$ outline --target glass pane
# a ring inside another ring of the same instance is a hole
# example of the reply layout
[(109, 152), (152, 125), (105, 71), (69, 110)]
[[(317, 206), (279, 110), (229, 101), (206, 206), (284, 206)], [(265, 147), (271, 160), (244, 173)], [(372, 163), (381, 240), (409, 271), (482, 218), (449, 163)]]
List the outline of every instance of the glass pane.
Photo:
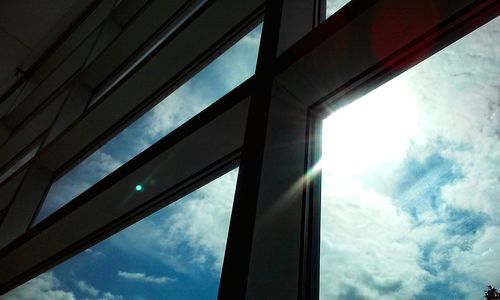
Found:
[(216, 299), (227, 237), (238, 171), (237, 169), (213, 181), (205, 186), (81, 253), (49, 271), (28, 282), (5, 295), (3, 299), (9, 300), (22, 299), (195, 299)]
[(213, 103), (254, 74), (258, 49), (260, 41), (261, 24), (191, 79), (148, 112), (59, 179), (53, 183), (33, 224), (35, 225), (106, 176), (127, 162), (147, 148)]
[(333, 15), (333, 14), (339, 10), (349, 2), (351, 1), (349, 0), (327, 0), (326, 3), (326, 18), (328, 18)]
[(320, 264), (320, 299), (482, 299), (488, 285), (500, 288), (500, 206), (498, 201), (500, 193), (500, 37), (498, 33), (500, 22), (499, 17), (396, 78), (349, 105), (337, 110), (323, 122), (322, 194)]

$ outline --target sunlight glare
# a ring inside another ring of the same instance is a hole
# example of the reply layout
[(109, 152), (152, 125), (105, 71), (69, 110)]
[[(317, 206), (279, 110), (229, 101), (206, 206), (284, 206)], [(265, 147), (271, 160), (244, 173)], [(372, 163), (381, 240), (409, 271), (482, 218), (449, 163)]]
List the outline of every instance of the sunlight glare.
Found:
[(323, 155), (322, 164), (323, 170), (332, 174), (341, 174), (345, 178), (363, 174), (384, 162), (391, 160), (397, 160), (404, 156), (412, 138), (418, 133), (418, 126), (416, 108), (416, 102), (409, 89), (404, 79), (396, 78), (346, 106), (336, 111), (323, 121), (323, 150), (329, 155)]

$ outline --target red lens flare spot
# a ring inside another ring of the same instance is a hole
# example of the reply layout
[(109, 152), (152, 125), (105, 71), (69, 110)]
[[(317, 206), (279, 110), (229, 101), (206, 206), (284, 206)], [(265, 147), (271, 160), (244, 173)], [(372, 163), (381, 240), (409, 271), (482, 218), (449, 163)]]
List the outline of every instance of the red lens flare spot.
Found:
[[(371, 29), (371, 44), (372, 52), (379, 61), (385, 58), (396, 50), (398, 45), (404, 45), (410, 42), (436, 26), (438, 21), (439, 10), (434, 1), (426, 0), (421, 0), (417, 1), (384, 1), (375, 13)], [(431, 49), (424, 50), (425, 53)]]

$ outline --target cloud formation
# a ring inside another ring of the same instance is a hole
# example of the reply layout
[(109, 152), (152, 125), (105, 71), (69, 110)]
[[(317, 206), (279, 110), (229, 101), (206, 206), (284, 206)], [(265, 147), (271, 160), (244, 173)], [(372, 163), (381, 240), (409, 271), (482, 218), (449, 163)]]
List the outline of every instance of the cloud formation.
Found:
[(419, 249), (413, 238), (411, 221), (394, 206), (390, 198), (372, 191), (368, 191), (359, 186), (352, 185), (344, 189), (327, 188), (323, 190), (323, 198), (321, 224), (322, 229), (321, 258), (321, 287), (322, 299), (333, 299), (355, 291), (359, 297), (378, 299), (393, 299), (397, 296), (403, 299), (409, 299), (423, 289), (424, 285), (422, 280), (428, 275), (421, 268), (418, 261)]
[(144, 273), (133, 273), (121, 271), (118, 271), (117, 275), (122, 278), (131, 280), (135, 281), (144, 282), (150, 283), (163, 284), (176, 281), (176, 279), (174, 278), (170, 278), (165, 276), (159, 277), (147, 275)]
[(130, 255), (147, 255), (163, 263), (179, 273), (195, 275), (201, 271), (208, 271), (214, 277), (218, 277), (221, 271), (228, 230), (238, 171), (233, 170), (208, 184), (182, 199), (174, 203), (150, 217), (130, 227), (112, 239), (115, 246)]
[(98, 150), (79, 164), (73, 169), (52, 184), (49, 190), (38, 215), (35, 220), (35, 224), (37, 223), (63, 206), (103, 178), (122, 165), (124, 164), (102, 150)]
[[(65, 285), (54, 273), (49, 271), (49, 272), (44, 273), (0, 297), (0, 299), (9, 300), (73, 300), (77, 299), (94, 300), (123, 300), (123, 296), (119, 295), (115, 295), (109, 292), (102, 292), (88, 283), (82, 280), (75, 281), (73, 284), (76, 290), (72, 290), (63, 286)], [(78, 292), (86, 295), (84, 299), (78, 296)]]
[(105, 292), (99, 300), (123, 300), (124, 298), (123, 296), (119, 295), (115, 295), (109, 292)]
[(84, 281), (80, 280), (75, 282), (75, 286), (83, 293), (87, 294), (91, 296), (96, 297), (98, 296), (100, 292), (94, 287)]
[(51, 272), (47, 272), (35, 278), (15, 289), (11, 291), (4, 295), (2, 299), (9, 300), (75, 300), (74, 294), (70, 291), (66, 291), (60, 288), (60, 282)]
[(146, 144), (151, 144), (151, 141), (155, 141), (181, 125), (236, 87), (255, 73), (255, 69), (260, 36), (261, 27), (260, 25), (239, 41), (183, 85), (163, 100), (144, 116), (146, 129), (148, 136), (144, 138)]

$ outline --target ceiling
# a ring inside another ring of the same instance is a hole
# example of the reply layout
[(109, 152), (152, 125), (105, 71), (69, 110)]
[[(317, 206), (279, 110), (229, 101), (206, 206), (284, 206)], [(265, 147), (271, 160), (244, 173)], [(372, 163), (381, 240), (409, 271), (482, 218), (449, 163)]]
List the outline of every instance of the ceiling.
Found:
[(2, 0), (0, 3), (0, 93), (2, 93), (11, 85), (16, 81), (16, 67), (24, 70), (28, 69), (40, 56), (67, 28), (87, 7), (90, 1), (62, 0)]

